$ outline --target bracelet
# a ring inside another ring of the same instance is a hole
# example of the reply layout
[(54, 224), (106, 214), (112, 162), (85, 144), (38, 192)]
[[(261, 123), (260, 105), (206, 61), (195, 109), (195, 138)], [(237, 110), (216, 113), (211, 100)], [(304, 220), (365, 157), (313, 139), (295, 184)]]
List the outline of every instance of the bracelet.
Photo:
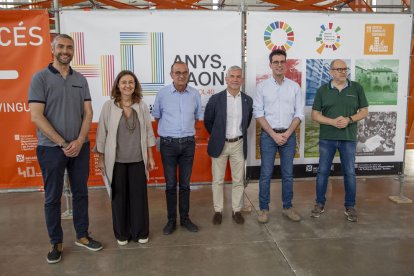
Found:
[(349, 118), (351, 124), (352, 123), (354, 122), (351, 116), (347, 117)]

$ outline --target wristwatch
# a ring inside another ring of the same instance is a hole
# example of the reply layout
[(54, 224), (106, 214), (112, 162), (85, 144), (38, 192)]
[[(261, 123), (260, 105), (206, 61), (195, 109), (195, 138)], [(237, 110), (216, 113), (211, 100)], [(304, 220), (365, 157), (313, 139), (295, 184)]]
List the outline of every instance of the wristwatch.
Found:
[(351, 124), (352, 123), (354, 122), (351, 116), (347, 117), (349, 118)]

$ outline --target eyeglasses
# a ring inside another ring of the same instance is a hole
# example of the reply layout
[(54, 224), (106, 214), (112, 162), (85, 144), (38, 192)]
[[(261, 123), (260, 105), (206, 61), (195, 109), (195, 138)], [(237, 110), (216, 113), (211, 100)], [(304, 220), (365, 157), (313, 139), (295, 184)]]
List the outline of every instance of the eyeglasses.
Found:
[(133, 81), (124, 81), (120, 82), (120, 85), (135, 85), (135, 82)]
[(281, 60), (283, 61), (272, 61), (271, 64), (274, 65), (285, 65), (286, 64), (286, 60)]
[(176, 76), (186, 76), (190, 73), (188, 71), (180, 72), (181, 71), (176, 71), (172, 73)]
[(348, 71), (350, 69), (346, 67), (344, 68), (333, 68), (330, 70), (336, 71), (340, 73), (344, 73)]

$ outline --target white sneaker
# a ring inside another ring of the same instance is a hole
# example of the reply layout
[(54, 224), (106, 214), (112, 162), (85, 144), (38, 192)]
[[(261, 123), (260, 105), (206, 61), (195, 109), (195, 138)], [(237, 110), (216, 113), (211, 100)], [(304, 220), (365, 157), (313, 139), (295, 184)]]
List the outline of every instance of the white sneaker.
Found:
[(117, 240), (118, 245), (123, 246), (128, 244), (128, 240), (123, 241), (119, 240)]
[(143, 244), (144, 244), (148, 243), (149, 239), (148, 237), (144, 239), (140, 239), (139, 238), (138, 243)]
[(258, 221), (259, 223), (263, 223), (264, 224), (268, 222), (269, 220), (268, 215), (269, 211), (267, 210), (262, 210), (259, 212)]

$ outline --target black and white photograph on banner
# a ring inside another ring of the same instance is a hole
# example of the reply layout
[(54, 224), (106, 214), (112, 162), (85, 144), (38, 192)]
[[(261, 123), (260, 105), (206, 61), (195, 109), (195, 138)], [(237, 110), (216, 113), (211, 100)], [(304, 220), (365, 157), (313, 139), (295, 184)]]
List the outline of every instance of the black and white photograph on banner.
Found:
[(396, 134), (397, 112), (370, 112), (367, 118), (358, 122), (358, 140), (356, 150), (358, 156), (376, 156), (395, 155), (395, 138)]

